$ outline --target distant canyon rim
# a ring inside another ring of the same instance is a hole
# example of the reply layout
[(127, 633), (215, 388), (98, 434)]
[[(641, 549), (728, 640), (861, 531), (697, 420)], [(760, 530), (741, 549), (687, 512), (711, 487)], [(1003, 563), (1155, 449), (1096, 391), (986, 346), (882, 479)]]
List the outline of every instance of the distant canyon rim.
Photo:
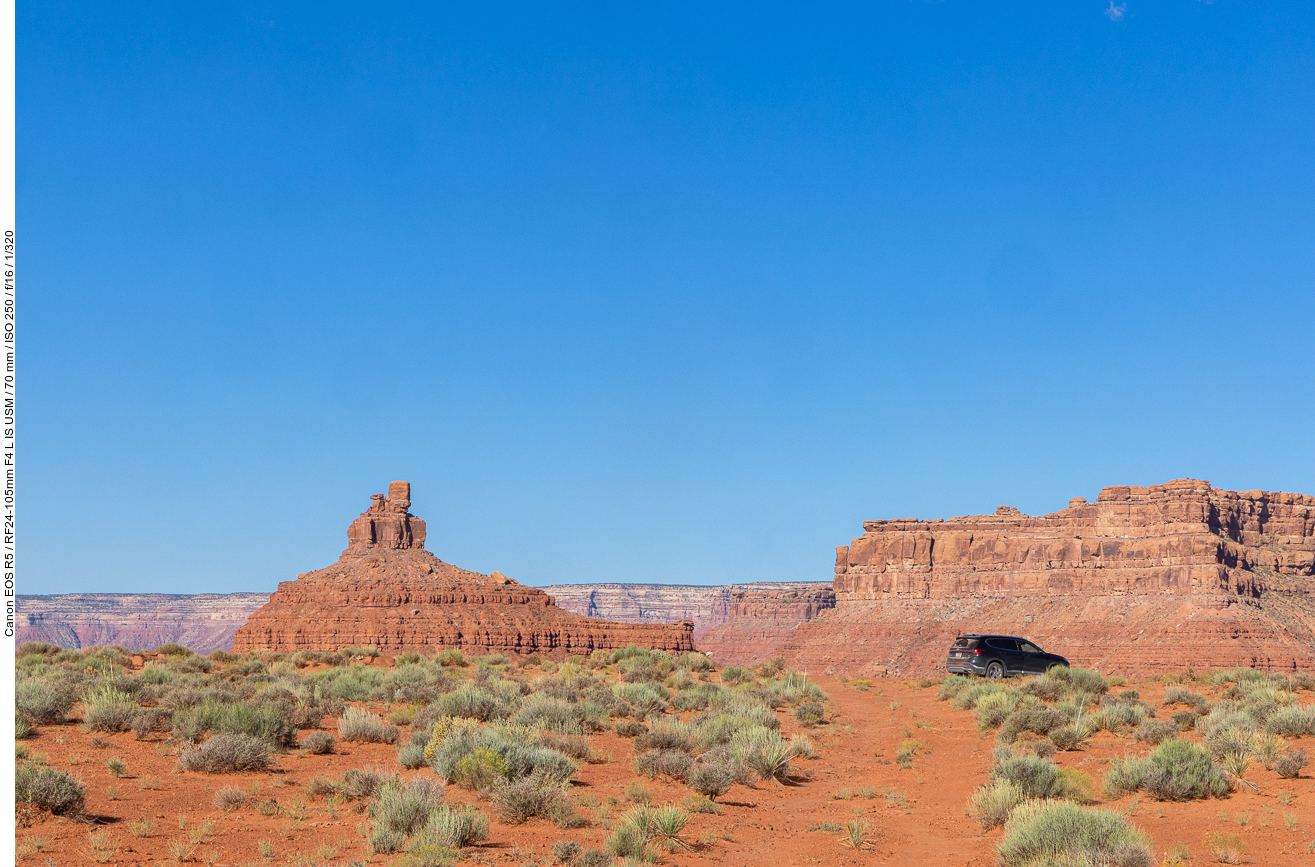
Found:
[(853, 677), (923, 676), (942, 671), (946, 649), (957, 633), (990, 632), (1024, 635), (1079, 664), (1108, 673), (1138, 676), (1171, 669), (1240, 666), (1286, 671), (1315, 670), (1315, 497), (1303, 494), (1215, 489), (1206, 481), (1182, 479), (1156, 486), (1107, 486), (1093, 502), (1073, 497), (1066, 509), (1036, 517), (1002, 505), (993, 514), (929, 520), (866, 520), (861, 535), (837, 549), (831, 580), (706, 586), (609, 583), (530, 588), (496, 572), (484, 575), (446, 564), (425, 549), (427, 526), (410, 512), (410, 485), (397, 481), (350, 525), (348, 547), (337, 563), (281, 584), (275, 594), (79, 594), (19, 597), (19, 641), (43, 640), (66, 647), (108, 643), (141, 650), (175, 640), (203, 653), (216, 648), (294, 650), (374, 644), (387, 654), (458, 646), (514, 653), (577, 653), (634, 643), (675, 650), (697, 647), (724, 664), (752, 663), (778, 654), (795, 667)]

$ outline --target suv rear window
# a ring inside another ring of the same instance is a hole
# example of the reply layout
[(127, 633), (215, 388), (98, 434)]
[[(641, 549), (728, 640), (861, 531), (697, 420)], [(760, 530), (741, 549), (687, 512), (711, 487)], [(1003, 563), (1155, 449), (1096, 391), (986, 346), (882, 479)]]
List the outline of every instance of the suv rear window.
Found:
[(978, 647), (980, 639), (974, 638), (960, 638), (955, 641), (953, 647), (957, 649), (974, 649)]

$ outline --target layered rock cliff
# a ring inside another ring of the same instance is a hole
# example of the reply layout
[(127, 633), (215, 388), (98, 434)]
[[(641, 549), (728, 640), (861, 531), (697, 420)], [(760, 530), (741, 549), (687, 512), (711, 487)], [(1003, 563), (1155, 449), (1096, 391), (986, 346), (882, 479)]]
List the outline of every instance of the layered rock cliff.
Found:
[(794, 664), (857, 674), (930, 674), (943, 668), (945, 650), (958, 632), (1001, 632), (1030, 636), (1046, 649), (1110, 673), (1145, 674), (1190, 665), (1199, 669), (1236, 665), (1293, 670), (1315, 667), (1315, 497), (1287, 493), (1223, 491), (1195, 479), (1147, 487), (1105, 487), (1094, 504), (1075, 497), (1065, 510), (1034, 518), (1004, 505), (991, 515), (935, 520), (865, 521), (863, 535), (837, 550), (834, 585), (837, 607), (804, 625), (780, 648)]
[(699, 649), (721, 664), (742, 664), (770, 658), (802, 626), (824, 612), (835, 607), (835, 595), (831, 585), (813, 583), (788, 586), (777, 589), (736, 590), (732, 592), (731, 612), (727, 620), (707, 631), (698, 642)]
[(609, 583), (576, 585), (556, 585), (542, 588), (554, 597), (558, 606), (582, 615), (623, 622), (646, 623), (666, 623), (690, 619), (695, 625), (694, 638), (699, 641), (709, 630), (731, 619), (736, 594), (763, 592), (786, 592), (823, 586), (815, 582), (761, 582), (754, 583), (714, 586)]
[(693, 624), (623, 624), (587, 618), (559, 608), (546, 592), (519, 584), (495, 571), (490, 576), (464, 570), (443, 562), (424, 549), (426, 525), (409, 513), (410, 489), (406, 482), (393, 482), (388, 495), (375, 495), (371, 506), (348, 529), (349, 545), (335, 564), (282, 583), (267, 603), (235, 633), (234, 650), (334, 650), (353, 645), (374, 645), (386, 653), (456, 647), (519, 653), (544, 652), (583, 653), (635, 644), (673, 651), (692, 650)]
[(249, 615), (268, 601), (269, 594), (235, 593), (187, 595), (159, 594), (75, 594), (18, 596), (17, 601), (17, 642), (43, 641), (69, 648), (118, 645), (130, 650), (152, 649), (175, 641), (203, 654), (219, 649), (231, 649), (234, 631), (245, 622)]

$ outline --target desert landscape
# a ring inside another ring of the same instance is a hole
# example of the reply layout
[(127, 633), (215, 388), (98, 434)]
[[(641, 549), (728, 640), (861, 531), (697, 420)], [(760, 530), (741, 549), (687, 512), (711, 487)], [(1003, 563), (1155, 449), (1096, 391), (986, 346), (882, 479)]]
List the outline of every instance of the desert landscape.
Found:
[[(18, 647), (17, 843), (22, 861), (144, 864), (510, 864), (591, 867), (615, 863), (1116, 865), (1301, 864), (1315, 854), (1315, 784), (1305, 767), (1315, 738), (1315, 658), (1309, 593), (1315, 564), (1315, 497), (1215, 490), (1206, 482), (1182, 480), (1145, 488), (1117, 487), (1038, 519), (1001, 506), (994, 515), (936, 521), (868, 521), (864, 535), (838, 550), (833, 584), (753, 585), (661, 605), (671, 587), (581, 594), (595, 614), (605, 599), (633, 622), (606, 621), (564, 609), (546, 591), (449, 565), (427, 551), (425, 522), (411, 513), (411, 485), (396, 481), (348, 526), (348, 546), (336, 563), (285, 582), (233, 632), (231, 647), (200, 654), (176, 641), (146, 650), (29, 640)], [(998, 681), (944, 673), (947, 647), (964, 631), (1029, 635), (1070, 660), (1044, 673)], [(44, 634), (82, 639), (43, 615)], [(654, 610), (702, 618), (662, 622)], [(197, 608), (219, 621), (211, 597)]]

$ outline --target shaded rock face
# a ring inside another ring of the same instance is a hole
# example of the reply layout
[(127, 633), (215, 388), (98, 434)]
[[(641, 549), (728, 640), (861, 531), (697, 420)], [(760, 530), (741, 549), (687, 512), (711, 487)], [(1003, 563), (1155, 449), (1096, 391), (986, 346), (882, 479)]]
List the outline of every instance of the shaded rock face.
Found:
[(234, 631), (254, 612), (268, 601), (269, 594), (236, 593), (188, 595), (158, 594), (75, 594), (18, 596), (16, 642), (43, 641), (67, 648), (117, 645), (129, 650), (147, 650), (175, 641), (203, 654), (219, 649), (231, 649)]
[(863, 535), (837, 550), (834, 585), (838, 607), (802, 627), (781, 649), (794, 663), (854, 674), (931, 674), (943, 668), (945, 652), (956, 633), (997, 632), (1024, 635), (1077, 664), (1095, 666), (1108, 673), (1139, 675), (1190, 665), (1198, 669), (1236, 665), (1281, 669), (1315, 670), (1315, 497), (1287, 493), (1223, 491), (1198, 480), (1179, 480), (1151, 487), (1119, 486), (1104, 489), (1094, 504), (1075, 497), (1065, 510), (1034, 518), (1004, 505), (991, 515), (935, 520), (865, 521)]
[(721, 664), (742, 664), (761, 661), (774, 655), (796, 630), (823, 612), (835, 607), (835, 594), (830, 584), (815, 584), (790, 585), (776, 590), (738, 590), (732, 593), (731, 613), (728, 619), (707, 631), (698, 642), (699, 649)]
[(620, 624), (583, 617), (557, 607), (552, 597), (537, 588), (526, 587), (494, 571), (490, 576), (464, 570), (443, 562), (424, 549), (425, 523), (409, 514), (410, 488), (406, 482), (393, 482), (388, 496), (376, 495), (370, 508), (354, 521), (348, 531), (349, 545), (336, 564), (280, 584), (266, 606), (255, 612), (234, 636), (234, 652), (264, 649), (287, 652), (305, 649), (322, 651), (357, 645), (374, 645), (389, 654), (410, 650), (433, 651), (449, 647), (518, 653), (547, 652), (582, 653), (636, 644), (670, 651), (692, 650), (693, 624)]
[(583, 615), (624, 622), (647, 623), (665, 623), (688, 619), (695, 623), (694, 640), (700, 641), (710, 630), (732, 618), (736, 597), (758, 592), (786, 592), (798, 589), (817, 589), (826, 585), (815, 582), (759, 582), (754, 583), (714, 586), (605, 583), (580, 585), (558, 585), (542, 588), (554, 597), (558, 606)]

